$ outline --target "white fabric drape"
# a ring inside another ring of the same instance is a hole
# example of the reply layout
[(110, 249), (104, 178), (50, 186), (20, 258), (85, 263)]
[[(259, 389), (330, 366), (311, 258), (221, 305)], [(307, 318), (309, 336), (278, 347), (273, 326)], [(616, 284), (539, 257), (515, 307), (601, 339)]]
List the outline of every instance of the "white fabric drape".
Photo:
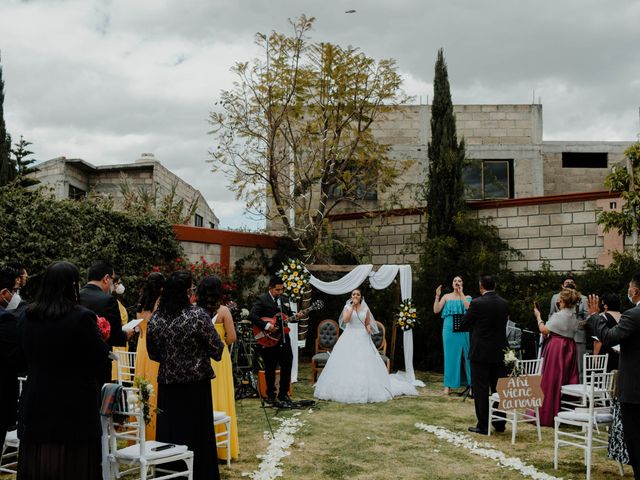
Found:
[[(292, 360), (291, 379), (291, 383), (296, 383), (298, 374), (298, 355), (299, 351), (298, 344), (298, 326), (297, 322), (291, 322), (287, 324), (290, 329), (289, 336), (289, 341), (292, 352), (293, 359)], [(290, 301), (290, 307), (293, 314), (298, 313), (298, 307), (296, 302)]]
[[(323, 292), (333, 295), (337, 295), (349, 293), (354, 289), (358, 287), (368, 278), (373, 289), (380, 290), (388, 287), (399, 274), (401, 295), (402, 300), (410, 299), (412, 295), (412, 274), (410, 265), (382, 265), (377, 272), (373, 272), (373, 265), (368, 264), (358, 266), (341, 278), (332, 282), (323, 282), (311, 274), (310, 281), (311, 285)], [(416, 379), (413, 364), (413, 331), (403, 331), (404, 356), (406, 372), (398, 372), (398, 375), (414, 385), (425, 387), (424, 383)], [(297, 375), (297, 361), (294, 375), (292, 370), (292, 377)]]

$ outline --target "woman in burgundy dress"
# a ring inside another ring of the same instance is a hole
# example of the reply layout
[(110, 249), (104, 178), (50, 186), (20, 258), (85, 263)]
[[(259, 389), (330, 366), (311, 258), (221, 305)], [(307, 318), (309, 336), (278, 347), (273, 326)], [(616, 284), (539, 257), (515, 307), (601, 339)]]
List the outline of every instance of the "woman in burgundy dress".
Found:
[(534, 311), (540, 332), (546, 337), (544, 349), (542, 353), (543, 360), (541, 387), (545, 396), (543, 404), (540, 410), (540, 424), (544, 426), (553, 426), (554, 418), (560, 410), (561, 390), (562, 385), (579, 383), (579, 378), (577, 360), (577, 347), (573, 338), (578, 326), (575, 306), (580, 300), (580, 296), (574, 289), (563, 289), (559, 295), (559, 310), (551, 316), (546, 324), (541, 319), (540, 311), (534, 307)]

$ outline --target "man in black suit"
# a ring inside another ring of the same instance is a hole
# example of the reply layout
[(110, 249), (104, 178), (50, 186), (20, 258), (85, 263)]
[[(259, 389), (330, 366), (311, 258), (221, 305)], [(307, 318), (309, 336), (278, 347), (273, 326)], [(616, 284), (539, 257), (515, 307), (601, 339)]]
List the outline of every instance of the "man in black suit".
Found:
[(123, 332), (120, 311), (116, 299), (112, 294), (114, 287), (114, 279), (115, 273), (113, 267), (107, 263), (100, 261), (91, 266), (87, 274), (88, 283), (80, 290), (80, 296), (79, 303), (83, 306), (93, 311), (98, 316), (104, 317), (110, 323), (110, 335), (107, 342), (110, 347), (117, 346), (125, 346), (128, 338), (133, 332)]
[(589, 312), (588, 323), (592, 333), (600, 339), (603, 351), (615, 345), (620, 345), (618, 377), (618, 399), (620, 403), (624, 437), (633, 471), (636, 479), (640, 479), (640, 377), (638, 373), (640, 366), (640, 272), (636, 272), (628, 284), (628, 298), (635, 306), (623, 313), (617, 325), (611, 328), (607, 328), (607, 320), (599, 314), (599, 296), (590, 294), (588, 302)]
[[(495, 280), (489, 275), (483, 275), (480, 279), (480, 290), (481, 296), (471, 302), (462, 324), (471, 331), (470, 340), (470, 348), (471, 378), (477, 422), (476, 427), (469, 427), (469, 431), (476, 433), (488, 434), (488, 421), (489, 395), (495, 392), (498, 378), (506, 376), (506, 368), (504, 364), (504, 352), (508, 347), (506, 335), (506, 329), (509, 313), (508, 302), (495, 293)], [(497, 432), (505, 431), (505, 421), (494, 421), (493, 424)]]
[(293, 356), (292, 348), (287, 334), (283, 333), (284, 325), (278, 320), (275, 325), (265, 321), (261, 318), (272, 318), (279, 313), (283, 313), (288, 317), (291, 313), (288, 299), (282, 296), (284, 289), (283, 281), (277, 277), (272, 277), (269, 283), (268, 292), (261, 294), (257, 299), (250, 312), (249, 317), (253, 324), (268, 334), (276, 333), (280, 335), (277, 345), (270, 347), (261, 346), (259, 350), (265, 365), (265, 373), (267, 388), (268, 403), (276, 404), (276, 390), (275, 386), (276, 370), (280, 364), (280, 383), (277, 397), (278, 401), (277, 405), (285, 408), (291, 406), (291, 400), (288, 394), (290, 387), (291, 372)]

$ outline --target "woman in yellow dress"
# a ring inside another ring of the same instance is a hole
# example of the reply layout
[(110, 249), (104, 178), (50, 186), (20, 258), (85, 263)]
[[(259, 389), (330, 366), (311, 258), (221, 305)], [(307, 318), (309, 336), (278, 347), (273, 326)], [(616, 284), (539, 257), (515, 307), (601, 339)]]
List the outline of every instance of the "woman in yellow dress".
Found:
[[(236, 341), (236, 334), (232, 316), (230, 310), (222, 304), (223, 298), (223, 290), (221, 280), (216, 276), (208, 276), (201, 281), (197, 290), (197, 304), (209, 312), (217, 332), (225, 342), (225, 348), (220, 361), (210, 360), (215, 373), (215, 378), (211, 381), (213, 404), (214, 411), (224, 411), (231, 417), (230, 436), (231, 459), (238, 460), (239, 448), (234, 388), (231, 359), (228, 346)], [(218, 452), (218, 458), (226, 458), (226, 450), (222, 447)], [(216, 433), (222, 432), (225, 426), (217, 426)]]
[(135, 377), (144, 377), (153, 387), (153, 393), (149, 399), (151, 415), (151, 421), (146, 427), (145, 432), (146, 440), (155, 440), (156, 426), (157, 386), (157, 380), (159, 363), (150, 359), (147, 352), (146, 337), (147, 327), (149, 319), (158, 306), (158, 302), (165, 280), (163, 275), (158, 272), (153, 272), (148, 277), (142, 291), (139, 302), (138, 309), (138, 318), (145, 319), (139, 325), (140, 332), (137, 345), (137, 350), (135, 369)]

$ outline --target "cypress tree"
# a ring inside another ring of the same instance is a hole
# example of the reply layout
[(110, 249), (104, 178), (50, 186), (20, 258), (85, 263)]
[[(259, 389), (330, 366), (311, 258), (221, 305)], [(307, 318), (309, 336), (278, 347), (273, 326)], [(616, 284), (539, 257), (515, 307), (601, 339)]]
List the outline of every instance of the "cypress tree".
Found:
[(13, 162), (16, 168), (18, 183), (23, 187), (28, 187), (40, 183), (39, 180), (29, 177), (29, 174), (37, 172), (39, 169), (33, 165), (37, 160), (33, 158), (26, 158), (34, 153), (27, 148), (33, 143), (25, 140), (21, 134), (20, 141), (15, 144), (15, 148), (11, 150), (14, 156)]
[(462, 176), (465, 154), (464, 141), (458, 143), (446, 63), (440, 48), (435, 66), (434, 89), (434, 96), (431, 111), (431, 140), (428, 145), (429, 172), (426, 195), (428, 215), (427, 234), (429, 238), (433, 238), (451, 234), (454, 216), (465, 209), (464, 194), (464, 188)]
[(6, 129), (4, 118), (4, 83), (1, 63), (0, 66), (0, 186), (6, 185), (15, 179), (16, 173), (14, 163), (10, 157), (11, 149), (11, 138)]

